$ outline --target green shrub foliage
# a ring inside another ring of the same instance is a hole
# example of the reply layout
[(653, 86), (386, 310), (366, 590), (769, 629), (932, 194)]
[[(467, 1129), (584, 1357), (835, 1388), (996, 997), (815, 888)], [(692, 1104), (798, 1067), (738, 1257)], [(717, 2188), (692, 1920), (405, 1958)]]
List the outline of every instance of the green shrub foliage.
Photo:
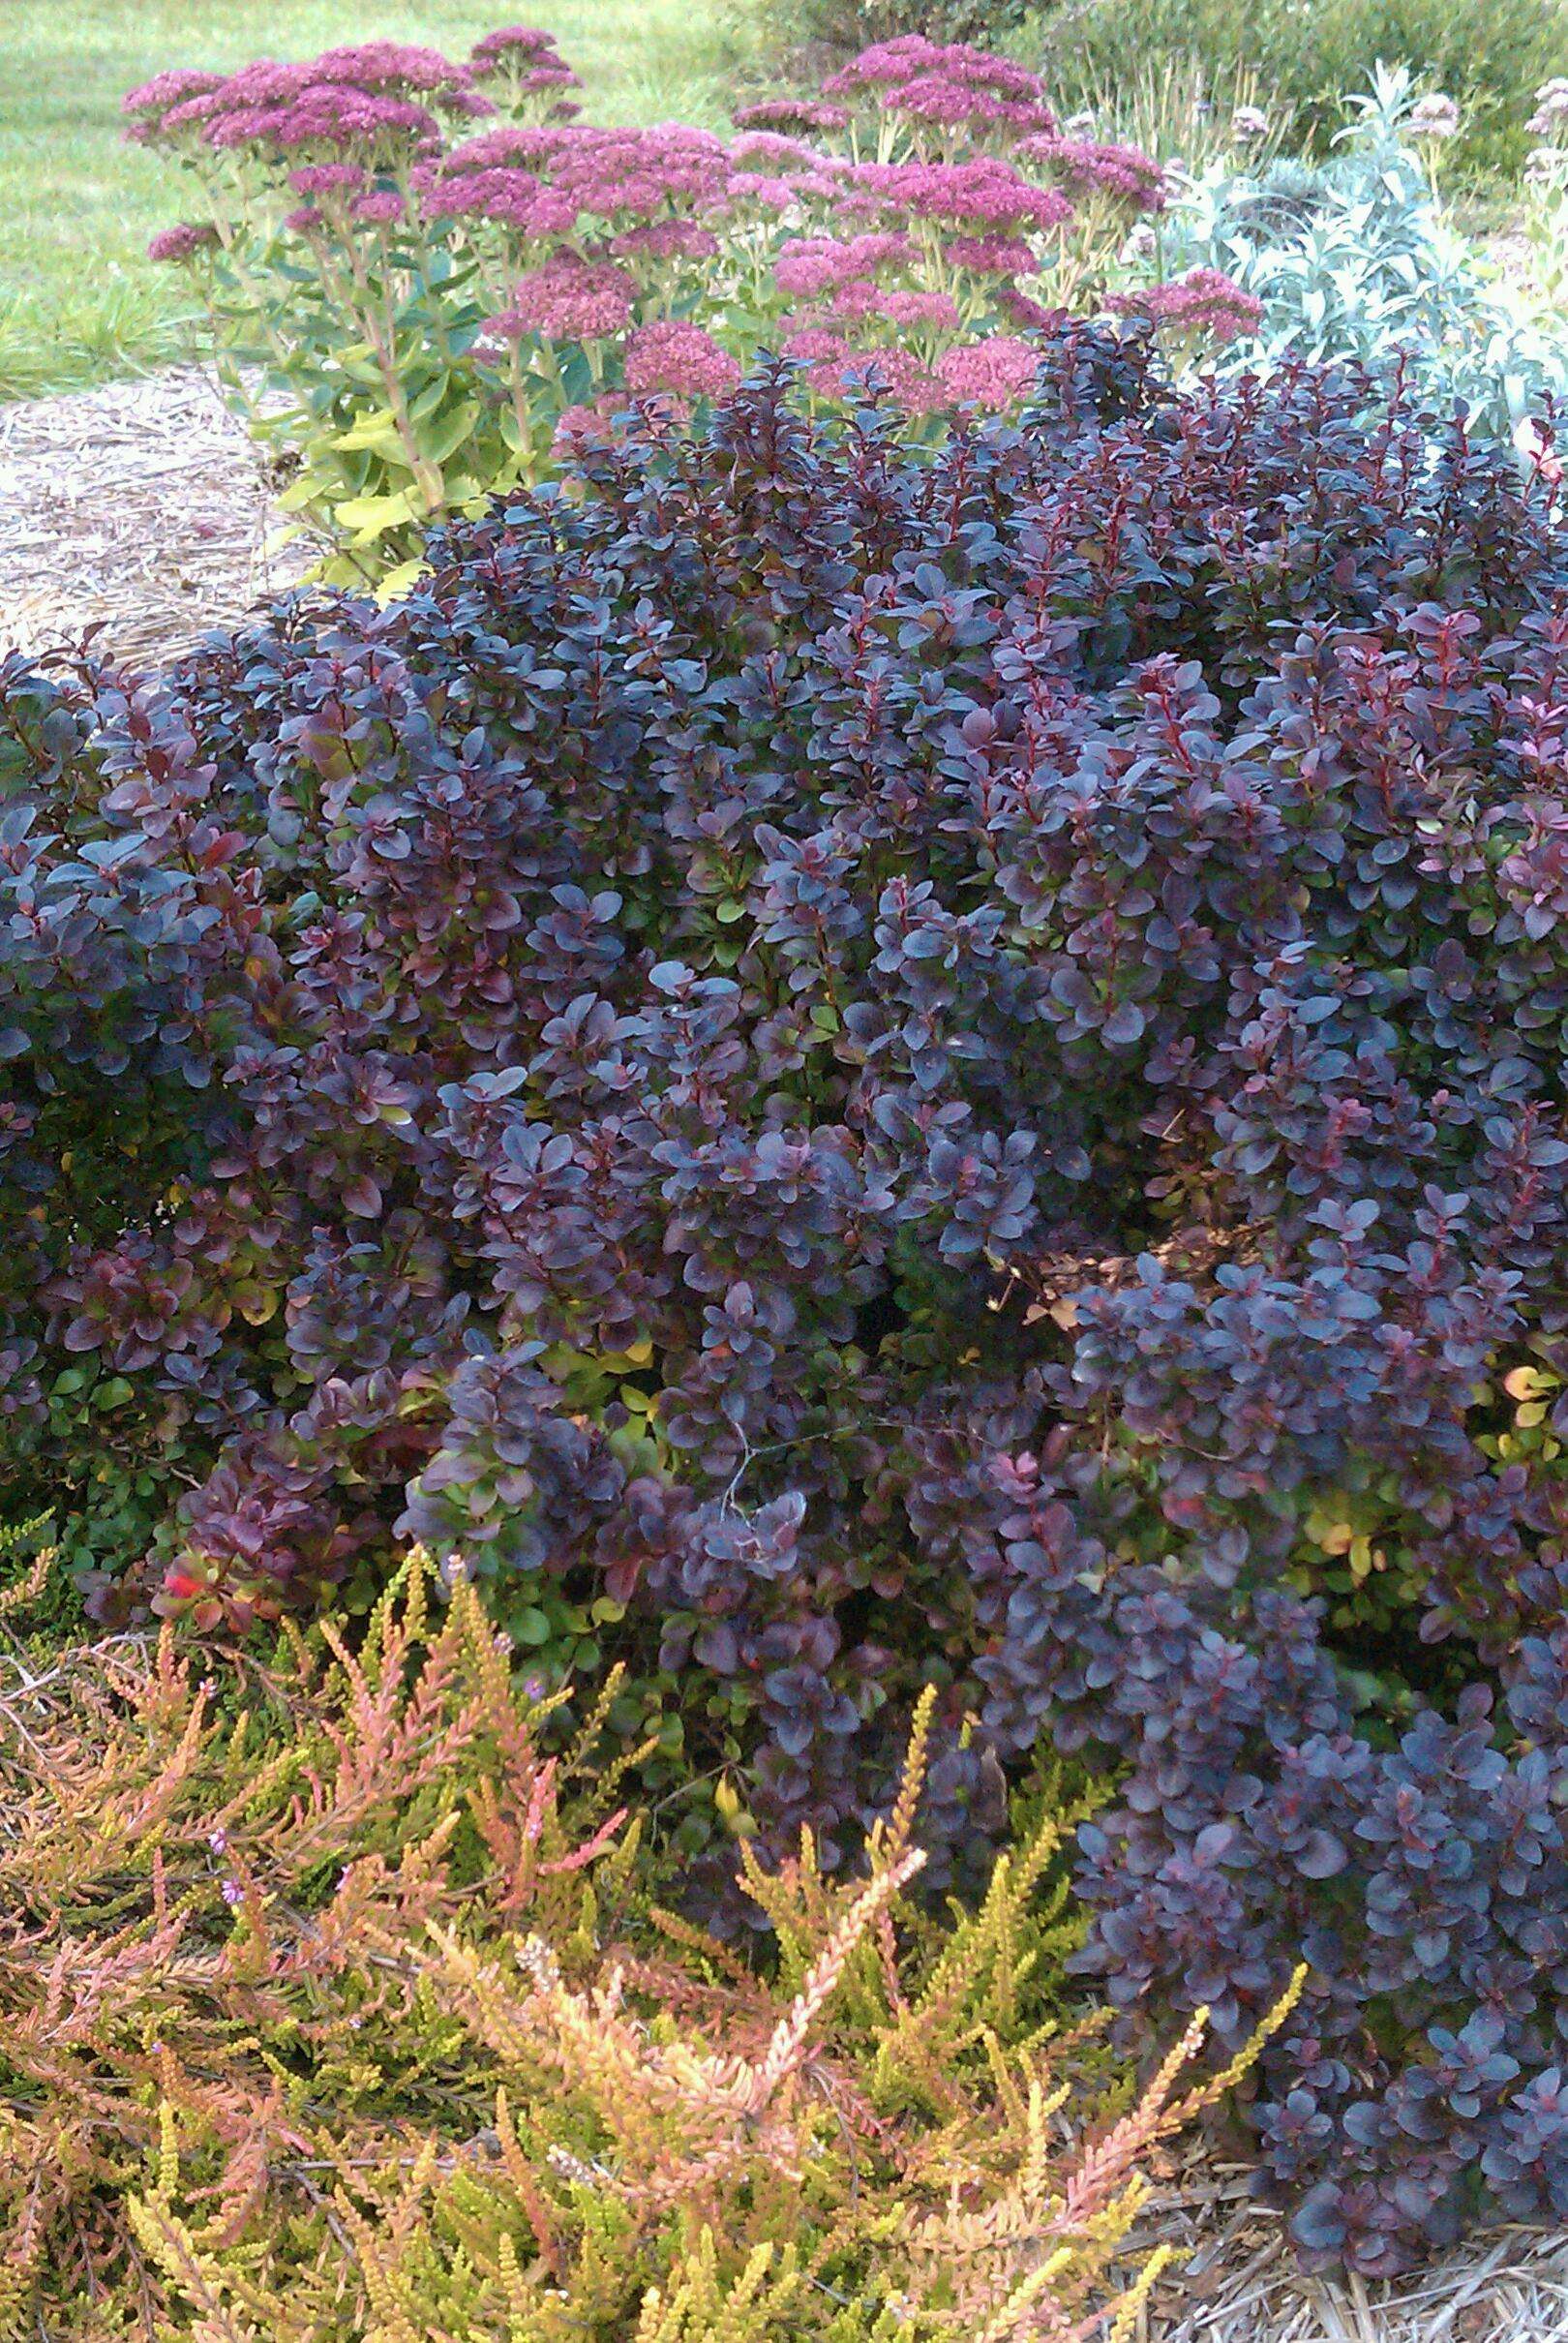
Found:
[(1533, 413), (1568, 393), (1568, 337), (1561, 332), (1561, 305), (1550, 296), (1553, 197), (1542, 191), (1540, 228), (1528, 292), (1497, 280), (1483, 252), (1457, 233), (1435, 195), (1422, 144), (1410, 128), (1420, 103), (1407, 73), (1386, 69), (1355, 103), (1356, 118), (1339, 152), (1323, 164), (1277, 160), (1258, 169), (1237, 169), (1232, 158), (1203, 173), (1166, 217), (1161, 239), (1165, 267), (1220, 269), (1262, 305), (1257, 326), (1226, 349), (1221, 362), (1229, 370), (1262, 373), (1287, 359), (1356, 361), (1402, 376), (1411, 390), (1440, 413), (1465, 403), (1471, 429), (1529, 447)]
[(430, 582), (396, 608), (329, 601), (199, 650), (163, 678), (7, 676), (0, 860), (0, 1046), (6, 1057), (0, 1276), (10, 1510), (27, 1518), (102, 1469), (165, 1476), (144, 1591), (202, 1628), (368, 1598), (406, 1537), (467, 1561), (540, 1678), (623, 1658), (615, 1722), (710, 1903), (728, 1877), (726, 1816), (780, 1848), (808, 1824), (829, 1871), (888, 1806), (917, 1688), (935, 1680), (927, 1879), (940, 1883), (1000, 1825), (1006, 1770), (1045, 1735), (1126, 1769), (1121, 1802), (1084, 1827), (1078, 1879), (1095, 1923), (1081, 1959), (1125, 2009), (1210, 2001), (1222, 2035), (1243, 2040), (1306, 1946), (1313, 1980), (1266, 2061), (1257, 2119), (1309, 2249), (1387, 2269), (1487, 2197), (1524, 2215), (1568, 2203), (1556, 2045), (1568, 1956), (1564, 1053), (1568, 557), (1552, 484), (1353, 376), (1168, 391), (1140, 342), (1068, 327), (1041, 342), (1042, 396), (1026, 425), (966, 426), (922, 460), (874, 411), (831, 430), (759, 379), (701, 436), (608, 447), (574, 483), (433, 539)]
[(1290, 144), (1304, 143), (1323, 153), (1345, 121), (1345, 93), (1366, 88), (1378, 65), (1408, 68), (1423, 90), (1440, 91), (1458, 103), (1460, 123), (1448, 165), (1465, 174), (1517, 172), (1531, 142), (1525, 127), (1538, 84), (1568, 67), (1568, 31), (1553, 0), (1313, 0), (1310, 7), (1293, 0), (1071, 0), (1041, 17), (1037, 40), (1053, 98), (1067, 106), (1101, 104), (1161, 63), (1197, 58), (1221, 87), (1240, 70), (1256, 74), (1262, 101)]

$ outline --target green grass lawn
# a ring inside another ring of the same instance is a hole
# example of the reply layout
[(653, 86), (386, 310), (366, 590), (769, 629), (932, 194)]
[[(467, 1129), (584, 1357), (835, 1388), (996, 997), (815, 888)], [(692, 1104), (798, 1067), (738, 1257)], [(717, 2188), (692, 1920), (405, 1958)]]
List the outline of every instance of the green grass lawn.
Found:
[(422, 5), (357, 8), (339, 0), (0, 0), (0, 400), (76, 387), (176, 358), (190, 348), (194, 326), (184, 278), (144, 259), (147, 236), (181, 214), (185, 185), (172, 164), (123, 144), (122, 92), (170, 65), (233, 68), (258, 56), (304, 57), (331, 45), (384, 36), (425, 42), (461, 55), (478, 34), (521, 17), (547, 26), (586, 83), (586, 110), (595, 119), (648, 122), (677, 117), (718, 125), (725, 111), (725, 0), (498, 0), (490, 7), (428, 0)]

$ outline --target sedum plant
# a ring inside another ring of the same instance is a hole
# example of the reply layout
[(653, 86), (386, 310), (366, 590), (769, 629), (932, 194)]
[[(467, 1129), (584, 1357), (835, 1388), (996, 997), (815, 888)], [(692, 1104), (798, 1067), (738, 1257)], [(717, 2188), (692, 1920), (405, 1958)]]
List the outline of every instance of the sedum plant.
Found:
[(1031, 0), (763, 0), (748, 21), (765, 53), (774, 52), (787, 62), (801, 51), (851, 54), (874, 43), (916, 34), (945, 43), (964, 42), (1017, 46), (1016, 36), (1029, 19)]
[(1095, 304), (1131, 223), (1164, 200), (1161, 169), (1139, 150), (1063, 135), (1037, 76), (1008, 59), (910, 34), (867, 48), (829, 78), (819, 96), (763, 101), (740, 109), (732, 141), (678, 125), (634, 132), (572, 121), (571, 76), (546, 34), (515, 27), (481, 39), (465, 64), (385, 43), (232, 74), (166, 73), (127, 96), (133, 137), (176, 159), (196, 184), (200, 216), (155, 238), (154, 252), (192, 270), (212, 312), (232, 388), (256, 380), (266, 432), (297, 451), (302, 470), (284, 500), (338, 539), (344, 577), (415, 566), (418, 527), (540, 474), (574, 440), (605, 432), (631, 402), (678, 417), (731, 393), (762, 346), (798, 358), (812, 396), (841, 402), (873, 379), (918, 424), (962, 404), (1015, 409), (1035, 380), (1031, 329), (1056, 309)]
[(1130, 2336), (1162, 2262), (1127, 2251), (1159, 2143), (1193, 2120), (1249, 2063), (1200, 2084), (1184, 2077), (1202, 2029), (1192, 2025), (1138, 2090), (1095, 2077), (1092, 2024), (1054, 2021), (1063, 1933), (1040, 1883), (1073, 1810), (1044, 1815), (1001, 1858), (976, 1910), (939, 1922), (912, 1908), (930, 1702), (919, 1711), (900, 1795), (853, 1878), (825, 1877), (810, 1841), (775, 1870), (744, 1849), (746, 1888), (776, 1930), (777, 1959), (751, 1968), (649, 1901), (649, 1864), (600, 1746), (616, 1679), (579, 1711), (518, 1690), (508, 1651), (461, 1576), (439, 1591), (416, 1553), (353, 1651), (330, 1624), (209, 1676), (171, 1634), (62, 1652), (0, 1701), (0, 2335), (209, 2343), (921, 2343)]

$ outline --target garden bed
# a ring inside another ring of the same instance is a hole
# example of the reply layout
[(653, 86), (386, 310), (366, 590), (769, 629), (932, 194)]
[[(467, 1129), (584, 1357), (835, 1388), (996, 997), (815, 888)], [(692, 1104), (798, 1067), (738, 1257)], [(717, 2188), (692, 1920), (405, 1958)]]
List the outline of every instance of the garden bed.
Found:
[[(1555, 285), (1568, 281), (1568, 77), (1538, 84), (1519, 301), (1462, 245), (1439, 182), (1471, 128), (1455, 97), (1381, 65), (1342, 155), (1270, 160), (1279, 123), (1237, 102), (1210, 167), (1151, 129), (1077, 114), (1017, 55), (883, 39), (803, 92), (738, 105), (734, 128), (595, 126), (549, 29), (500, 26), (460, 58), (377, 41), (298, 62), (161, 72), (126, 97), (132, 144), (164, 152), (196, 200), (148, 249), (190, 272), (231, 399), (191, 372), (1, 416), (0, 880), (0, 2014), (23, 2085), (0, 2087), (17, 2337), (82, 2298), (166, 2331), (464, 2343), (1568, 2343), (1568, 543)], [(6, 1693), (11, 1624), (76, 1637), (55, 1671)]]

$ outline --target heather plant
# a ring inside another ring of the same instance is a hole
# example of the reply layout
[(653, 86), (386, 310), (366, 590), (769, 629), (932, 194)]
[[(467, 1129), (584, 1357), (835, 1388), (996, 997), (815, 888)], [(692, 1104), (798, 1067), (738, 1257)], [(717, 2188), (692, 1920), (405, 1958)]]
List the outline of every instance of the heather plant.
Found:
[(463, 1566), (543, 1686), (622, 1662), (612, 1730), (711, 1926), (755, 1916), (729, 1884), (737, 1834), (776, 1863), (806, 1829), (832, 1880), (890, 1806), (916, 1697), (933, 1683), (923, 1887), (982, 1881), (1014, 1773), (1049, 1746), (1121, 1778), (1080, 1835), (1075, 1880), (1094, 1921), (1077, 1962), (1133, 2024), (1204, 2003), (1234, 2049), (1309, 1958), (1303, 2002), (1263, 2056), (1252, 2118), (1308, 2249), (1383, 2271), (1487, 2207), (1550, 2216), (1568, 2184), (1568, 2122), (1555, 2109), (1568, 1940), (1568, 1652), (1563, 1620), (1564, 752), (1568, 554), (1555, 477), (1362, 371), (1170, 387), (1141, 328), (1046, 335), (1040, 403), (915, 451), (875, 405), (835, 419), (766, 371), (694, 435), (631, 424), (566, 482), (439, 532), (406, 603), (302, 603), (154, 677), (6, 670), (0, 753), (3, 1518), (87, 1506), (106, 1450), (136, 1477), (144, 1567), (88, 1589), (106, 1626), (148, 1598), (203, 1632), (374, 1600), (407, 1537)]
[(875, 380), (921, 431), (960, 404), (1015, 409), (1032, 386), (1038, 354), (1028, 333), (1052, 312), (1097, 304), (1132, 221), (1164, 200), (1161, 169), (1137, 149), (1063, 135), (1036, 75), (1002, 57), (911, 34), (868, 47), (829, 77), (818, 96), (765, 99), (740, 108), (731, 142), (693, 129), (609, 130), (573, 121), (572, 76), (546, 34), (516, 27), (481, 39), (465, 64), (383, 43), (330, 52), (305, 65), (257, 64), (232, 76), (166, 73), (126, 98), (134, 137), (176, 158), (196, 185), (201, 216), (158, 237), (156, 253), (191, 269), (212, 312), (231, 388), (301, 460), (284, 502), (332, 532), (347, 579), (417, 564), (417, 526), (535, 477), (582, 438), (605, 434), (631, 403), (678, 418), (731, 393), (763, 346), (799, 358), (808, 394), (838, 403)]
[(352, 1652), (332, 1626), (212, 1666), (164, 1633), (56, 1653), (53, 1667), (9, 1681), (0, 1710), (0, 2334), (336, 2343), (418, 2336), (425, 2343), (680, 2342), (848, 2343), (1129, 2335), (1161, 2264), (1128, 2251), (1159, 2142), (1194, 2119), (1226, 2083), (1187, 2080), (1197, 2027), (1135, 2089), (1095, 2051), (1096, 2022), (1064, 2009), (1060, 1928), (1040, 1887), (1073, 1808), (1039, 1815), (998, 1863), (979, 1907), (939, 1925), (914, 1907), (929, 1702), (918, 1715), (899, 1798), (853, 1878), (825, 1878), (809, 1841), (777, 1868), (742, 1848), (745, 1882), (777, 1928), (777, 1959), (755, 1971), (661, 1908), (639, 1822), (626, 1819), (602, 1727), (618, 1693), (532, 1700), (513, 1683), (514, 1659), (461, 1577), (440, 1601), (417, 1554)]

